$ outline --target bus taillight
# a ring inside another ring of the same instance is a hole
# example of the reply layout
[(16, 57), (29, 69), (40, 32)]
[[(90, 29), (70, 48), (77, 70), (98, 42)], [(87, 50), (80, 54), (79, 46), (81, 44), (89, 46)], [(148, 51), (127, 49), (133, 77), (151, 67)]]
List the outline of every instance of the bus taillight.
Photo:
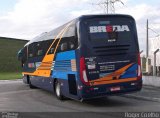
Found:
[(138, 55), (138, 73), (137, 71), (138, 75), (138, 79), (141, 79), (142, 77), (141, 67), (141, 63), (140, 52)]
[(85, 59), (86, 58), (82, 57), (80, 59), (80, 78), (82, 82), (86, 85), (90, 85), (89, 84), (86, 71), (85, 63)]

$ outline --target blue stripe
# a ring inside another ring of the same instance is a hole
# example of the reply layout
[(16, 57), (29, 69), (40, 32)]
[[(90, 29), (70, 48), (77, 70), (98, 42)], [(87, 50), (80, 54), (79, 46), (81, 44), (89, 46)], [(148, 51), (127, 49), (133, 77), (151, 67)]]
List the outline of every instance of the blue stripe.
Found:
[(56, 60), (55, 58), (56, 61), (67, 60), (75, 59), (75, 50), (71, 50), (73, 51), (69, 51), (57, 53)]
[(75, 74), (76, 76), (77, 72), (73, 72), (71, 68), (71, 60), (74, 59), (75, 59), (75, 52), (73, 49), (72, 51), (68, 51), (59, 53), (57, 53), (54, 66), (52, 74), (52, 78), (64, 79), (68, 79), (68, 74)]
[[(65, 71), (53, 71), (52, 76), (52, 78), (64, 79), (67, 80), (68, 78), (68, 74), (73, 74), (77, 75), (77, 72), (69, 71), (63, 72)], [(76, 76), (76, 78), (77, 78), (77, 77)]]
[(128, 78), (137, 77), (137, 74), (138, 64), (135, 64), (133, 65), (128, 69), (126, 71), (120, 78)]

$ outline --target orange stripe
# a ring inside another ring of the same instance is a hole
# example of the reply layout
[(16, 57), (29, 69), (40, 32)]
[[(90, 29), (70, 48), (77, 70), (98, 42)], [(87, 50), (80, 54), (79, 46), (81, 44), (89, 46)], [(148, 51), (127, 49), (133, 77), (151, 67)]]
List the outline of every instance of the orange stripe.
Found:
[(77, 71), (76, 65), (76, 61), (77, 60), (73, 59), (71, 61), (71, 67), (72, 71)]
[(59, 45), (60, 41), (61, 41), (63, 36), (68, 29), (69, 27), (73, 22), (73, 21), (69, 23), (65, 28), (61, 36), (60, 35), (60, 40), (59, 40), (54, 52), (54, 54), (55, 54)]
[(127, 65), (122, 68), (121, 68), (118, 70), (102, 78), (100, 78), (95, 80), (89, 81), (91, 82), (102, 81), (106, 81), (113, 80), (113, 77), (116, 77), (118, 80), (119, 78), (129, 67), (133, 65), (134, 64), (129, 64)]
[(68, 25), (66, 27), (62, 29), (58, 35), (57, 35), (55, 39), (52, 43), (48, 50), (47, 51), (46, 55), (47, 55), (49, 51), (55, 42), (58, 38), (59, 37), (62, 35), (63, 35), (63, 33), (66, 29), (66, 28)]
[[(45, 55), (47, 55), (49, 51), (57, 39), (57, 36), (50, 46)], [(61, 33), (61, 32), (60, 31), (60, 33)]]
[[(64, 34), (68, 29), (70, 25), (71, 25), (73, 21), (71, 22), (63, 29), (61, 31), (56, 37), (55, 39), (49, 48), (46, 54), (43, 59), (41, 64), (37, 69), (37, 70), (32, 73), (24, 72), (23, 73), (23, 74), (32, 75), (39, 76), (50, 77), (51, 69), (49, 70), (43, 69), (45, 70), (41, 70), (41, 67), (43, 67), (43, 63), (50, 62), (52, 62), (54, 60), (55, 54), (57, 50), (59, 44)], [(55, 40), (57, 40), (60, 35), (60, 39), (53, 54), (47, 55), (49, 51), (53, 44), (54, 44)], [(52, 67), (52, 63), (50, 63), (49, 65), (50, 69)]]
[[(126, 79), (128, 78), (124, 79), (119, 79), (119, 78), (127, 69), (133, 65), (133, 63), (132, 63), (130, 64), (129, 64), (112, 73), (102, 78), (100, 78), (95, 80), (89, 81), (91, 84), (92, 85), (94, 85), (107, 84), (121, 82), (125, 82), (129, 81), (136, 80), (136, 78), (132, 78)], [(117, 78), (115, 79), (117, 80), (113, 80), (113, 77)]]
[(123, 79), (116, 80), (104, 81), (100, 81), (90, 82), (90, 84), (91, 86), (104, 84), (108, 84), (119, 83), (125, 82), (134, 81), (138, 79), (136, 78), (127, 78)]

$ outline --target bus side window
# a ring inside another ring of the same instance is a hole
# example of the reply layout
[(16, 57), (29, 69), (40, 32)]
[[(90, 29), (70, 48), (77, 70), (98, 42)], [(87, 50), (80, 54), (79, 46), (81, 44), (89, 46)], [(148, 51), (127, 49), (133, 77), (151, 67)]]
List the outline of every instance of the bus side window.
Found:
[(68, 45), (66, 41), (66, 38), (63, 37), (60, 42), (59, 44), (56, 52), (63, 52), (67, 50), (68, 49)]
[(34, 52), (34, 44), (30, 44), (28, 48), (28, 57), (31, 58), (32, 58), (34, 54), (33, 50)]
[(41, 49), (39, 49), (37, 53), (38, 56), (42, 56), (43, 54), (43, 50)]
[(35, 55), (39, 56), (43, 56), (44, 55), (46, 50), (45, 47), (45, 42), (43, 41), (39, 42), (38, 41), (37, 48), (37, 53), (36, 51), (37, 54)]
[(75, 48), (75, 44), (74, 43), (70, 41), (69, 44), (69, 49), (73, 50)]
[(60, 42), (64, 43), (62, 42), (67, 42), (67, 46), (68, 45), (66, 50), (64, 51), (75, 50), (78, 46), (78, 42), (77, 31), (75, 25), (75, 23), (74, 23), (71, 25), (70, 26), (63, 36), (63, 40), (62, 38), (63, 41)]
[(22, 49), (21, 52), (21, 59), (22, 67), (23, 67), (27, 60), (27, 47), (26, 47)]
[(78, 46), (78, 38), (77, 40), (76, 36), (72, 36), (74, 37), (70, 37), (68, 38), (68, 42), (69, 48), (68, 46), (69, 50), (75, 50)]
[(54, 54), (54, 49), (56, 48), (52, 47), (50, 50), (51, 55), (53, 52)]
[(44, 56), (48, 50), (50, 46), (51, 40), (45, 40), (47, 41), (43, 41), (39, 42), (37, 46), (38, 46), (37, 52), (37, 56)]
[(48, 49), (47, 50), (50, 48), (49, 52), (47, 53), (49, 54), (53, 54), (54, 52), (54, 48), (55, 50), (54, 43), (51, 48), (50, 47), (52, 43), (53, 43), (54, 39), (51, 40), (49, 40), (48, 39), (47, 44)]
[[(53, 54), (59, 41), (59, 39), (56, 39), (56, 40), (50, 49), (48, 53), (49, 54)], [(53, 41), (53, 38), (48, 47), (49, 48), (50, 47)]]
[(67, 50), (68, 47), (67, 42), (65, 42), (61, 44), (60, 47), (60, 51), (62, 51), (62, 52)]
[(76, 43), (75, 39), (76, 41), (75, 37), (64, 37), (61, 41), (58, 47), (57, 52), (62, 52), (66, 51), (75, 50), (76, 49), (78, 44), (76, 44)]
[(78, 39), (76, 33), (76, 29), (75, 24), (74, 24), (70, 26), (63, 36), (61, 41), (60, 42), (59, 46), (58, 47), (57, 52), (62, 52), (66, 51), (75, 50), (78, 46)]
[(29, 58), (32, 58), (33, 56), (33, 54), (31, 52), (29, 55)]
[(43, 54), (44, 56), (47, 52), (49, 48), (53, 41), (54, 40), (45, 40), (47, 41), (43, 41), (41, 44), (41, 49), (43, 50)]

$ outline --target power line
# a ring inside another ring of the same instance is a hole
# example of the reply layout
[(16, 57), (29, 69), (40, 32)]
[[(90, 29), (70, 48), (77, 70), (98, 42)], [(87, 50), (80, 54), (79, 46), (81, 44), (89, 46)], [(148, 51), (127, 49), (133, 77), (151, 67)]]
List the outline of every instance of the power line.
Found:
[(156, 34), (158, 35), (155, 37), (159, 37), (160, 35), (158, 32), (149, 27), (147, 28), (149, 29)]
[(108, 14), (109, 13), (115, 13), (115, 3), (119, 3), (118, 2), (122, 4), (123, 5), (125, 4), (120, 0), (100, 0), (99, 2), (94, 4), (93, 2), (92, 5), (97, 5), (101, 7), (102, 9), (103, 7), (104, 12)]

